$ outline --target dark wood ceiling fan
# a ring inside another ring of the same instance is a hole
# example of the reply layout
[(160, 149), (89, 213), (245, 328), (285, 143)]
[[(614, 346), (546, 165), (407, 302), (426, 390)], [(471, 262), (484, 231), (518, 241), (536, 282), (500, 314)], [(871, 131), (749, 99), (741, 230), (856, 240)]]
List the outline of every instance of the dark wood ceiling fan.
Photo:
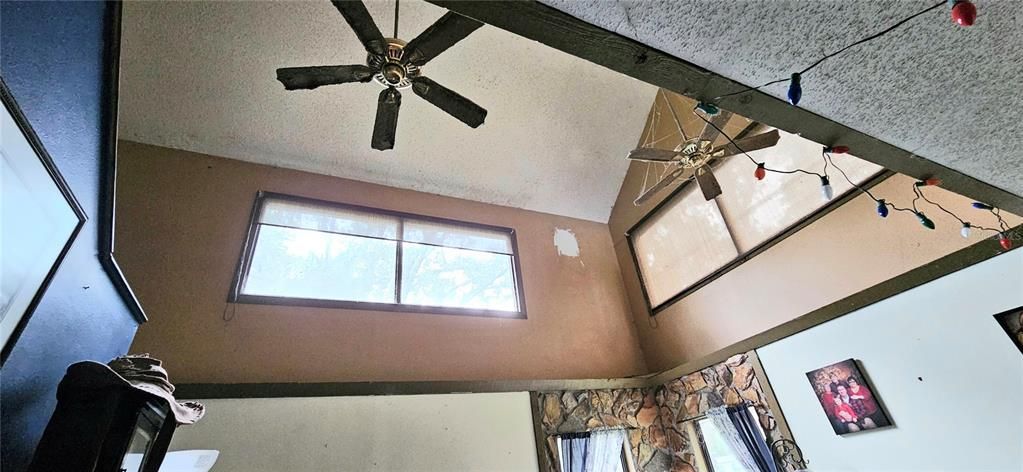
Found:
[(422, 75), (421, 67), (483, 25), (478, 21), (449, 12), (408, 43), (397, 38), (397, 2), (395, 10), (395, 38), (385, 38), (361, 0), (331, 0), (352, 29), (368, 53), (366, 64), (278, 68), (277, 78), (287, 90), (312, 89), (326, 85), (374, 81), (386, 87), (380, 94), (372, 138), (372, 149), (387, 150), (394, 147), (398, 114), (401, 102), (401, 90), (411, 88), (414, 93), (471, 127), (476, 128), (484, 122), (487, 111), (463, 96)]

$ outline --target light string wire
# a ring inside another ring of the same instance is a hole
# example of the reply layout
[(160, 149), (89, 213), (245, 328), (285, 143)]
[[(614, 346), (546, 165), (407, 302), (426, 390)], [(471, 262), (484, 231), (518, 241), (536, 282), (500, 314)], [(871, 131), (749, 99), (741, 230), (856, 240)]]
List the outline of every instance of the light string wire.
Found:
[(879, 205), (884, 201), (884, 206), (896, 211), (913, 213), (918, 216), (923, 215), (917, 205), (918, 200), (922, 200), (932, 205), (951, 216), (961, 224), (980, 231), (990, 231), (1004, 236), (1011, 228), (1001, 215), (999, 208), (989, 208), (989, 212), (996, 217), (999, 229), (972, 224), (963, 219), (953, 212), (925, 196), (921, 187), (915, 181), (912, 185), (915, 196), (911, 203), (912, 208), (906, 208), (900, 207), (888, 201), (877, 198), (867, 189), (853, 182), (846, 172), (834, 163), (830, 153), (822, 151), (822, 155), (825, 165), (823, 174), (799, 168), (790, 170), (780, 170), (767, 167), (758, 161), (741, 148), (736, 141), (710, 120), (705, 118), (697, 112), (698, 108), (694, 108), (692, 113), (727, 139), (729, 143), (749, 159), (753, 164), (763, 167), (766, 171), (781, 174), (788, 174), (801, 173), (827, 178), (827, 169), (829, 165), (841, 174), (846, 182), (870, 198)]
[[(836, 51), (825, 55), (815, 62), (801, 70), (798, 74), (803, 75), (820, 65), (826, 60), (836, 56), (852, 48), (883, 36), (895, 30), (914, 19), (935, 9), (947, 4), (947, 0), (943, 0), (929, 7), (903, 19), (887, 28), (867, 37), (863, 38)], [(738, 91), (718, 96), (711, 100), (712, 102), (724, 98), (742, 94), (776, 84), (780, 83), (789, 82), (792, 78), (782, 78), (784, 79), (773, 80), (755, 87), (748, 87)]]
[[(720, 128), (711, 121), (705, 118), (697, 112), (698, 108), (694, 108), (692, 113), (714, 129), (721, 135), (725, 137), (729, 142), (733, 146), (750, 160), (754, 164), (758, 166), (765, 163), (759, 162), (751, 156), (737, 144), (735, 140), (733, 139)], [(817, 176), (819, 178), (825, 178), (825, 175), (820, 173), (798, 168), (790, 170), (783, 170), (765, 167), (764, 168), (766, 171), (780, 174), (791, 174), (800, 173)]]

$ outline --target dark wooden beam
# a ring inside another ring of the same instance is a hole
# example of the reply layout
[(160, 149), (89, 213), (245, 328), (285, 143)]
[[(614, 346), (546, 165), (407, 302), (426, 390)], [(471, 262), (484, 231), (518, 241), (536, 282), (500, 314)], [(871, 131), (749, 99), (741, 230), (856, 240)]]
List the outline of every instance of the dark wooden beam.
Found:
[(308, 397), (430, 394), (475, 393), (529, 391), (587, 390), (592, 389), (641, 388), (649, 385), (648, 376), (628, 378), (559, 380), (501, 380), (479, 381), (418, 381), (396, 382), (348, 382), (294, 383), (180, 384), (175, 391), (175, 397), (184, 399)]
[[(662, 88), (699, 100), (704, 100), (745, 89), (744, 85), (613, 32), (605, 30), (553, 8), (531, 0), (480, 1), (476, 0), (426, 0), (431, 3), (491, 25)], [(764, 123), (826, 145), (841, 143), (850, 147), (856, 156), (897, 172), (917, 178), (941, 177), (945, 189), (985, 202), (1019, 215), (1023, 215), (1023, 198), (979, 180), (798, 107), (759, 91), (752, 91), (718, 101), (721, 107), (756, 121)]]

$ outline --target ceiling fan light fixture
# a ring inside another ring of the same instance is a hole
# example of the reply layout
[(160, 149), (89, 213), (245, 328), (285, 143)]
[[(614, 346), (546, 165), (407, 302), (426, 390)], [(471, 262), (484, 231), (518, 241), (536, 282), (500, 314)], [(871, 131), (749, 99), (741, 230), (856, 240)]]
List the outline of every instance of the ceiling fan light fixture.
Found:
[(412, 81), (421, 75), (421, 69), (416, 65), (403, 62), (407, 43), (401, 39), (391, 38), (384, 38), (386, 45), (386, 55), (380, 56), (370, 54), (367, 59), (367, 65), (375, 70), (372, 81), (385, 88), (391, 87), (401, 90), (406, 90), (412, 86)]

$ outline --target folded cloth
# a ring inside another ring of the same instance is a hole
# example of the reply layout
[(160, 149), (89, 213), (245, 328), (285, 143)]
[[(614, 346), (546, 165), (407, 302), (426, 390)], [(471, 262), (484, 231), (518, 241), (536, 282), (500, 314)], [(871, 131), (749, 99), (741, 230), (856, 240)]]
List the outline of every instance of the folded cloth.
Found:
[(91, 361), (78, 362), (69, 366), (63, 383), (75, 384), (89, 388), (100, 388), (112, 386), (127, 386), (164, 399), (168, 404), (178, 424), (193, 424), (204, 416), (205, 406), (196, 402), (179, 402), (173, 397), (174, 387), (169, 381), (168, 375), (160, 360), (142, 354), (122, 356), (112, 360), (107, 364)]

